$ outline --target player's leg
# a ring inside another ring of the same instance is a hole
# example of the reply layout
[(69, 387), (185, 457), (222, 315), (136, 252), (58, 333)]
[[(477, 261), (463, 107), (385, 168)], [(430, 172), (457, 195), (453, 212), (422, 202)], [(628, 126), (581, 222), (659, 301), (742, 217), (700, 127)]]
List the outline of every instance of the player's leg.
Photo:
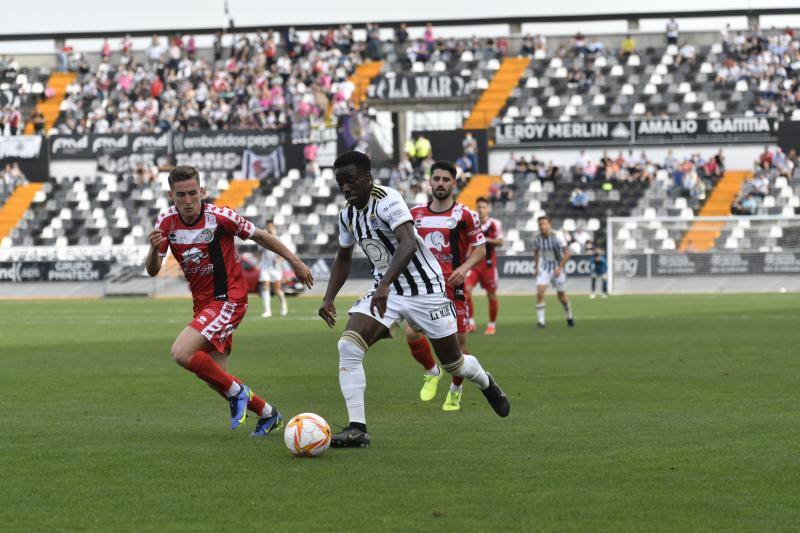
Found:
[(442, 374), (432, 355), (430, 345), (424, 335), (410, 327), (407, 323), (405, 329), (406, 339), (412, 356), (425, 370), (423, 377), (423, 385), (420, 391), (420, 399), (423, 401), (430, 401), (435, 397), (437, 390), (438, 383)]
[(489, 335), (495, 334), (496, 330), (496, 322), (499, 309), (499, 302), (497, 296), (497, 269), (491, 269), (486, 272), (484, 281), (482, 279), (482, 285), (487, 292), (489, 311), (489, 322), (485, 331), (484, 334)]
[(261, 316), (265, 318), (272, 317), (271, 304), (270, 283), (268, 279), (261, 283), (261, 294), (263, 305), (263, 312)]
[(591, 290), (590, 299), (592, 299), (596, 298), (596, 287), (597, 275), (593, 273), (591, 275)]
[(574, 319), (572, 310), (570, 302), (562, 286), (561, 290), (557, 290), (557, 296), (564, 310), (566, 317), (567, 323), (569, 327), (574, 327)]
[(276, 294), (279, 300), (281, 308), (280, 315), (284, 316), (288, 314), (288, 306), (286, 297), (282, 287), (280, 279), (272, 282), (272, 286), (273, 294)]
[(245, 385), (241, 385), (216, 362), (208, 353), (214, 349), (209, 348), (209, 340), (193, 328), (187, 326), (176, 339), (171, 349), (171, 354), (174, 361), (181, 366), (192, 372), (215, 390), (225, 395), (231, 405), (231, 428), (235, 429), (243, 423), (246, 417), (247, 405), (252, 396), (252, 391)]
[[(282, 428), (283, 422), (283, 418), (281, 413), (273, 406), (268, 403), (254, 392), (247, 405), (248, 410), (259, 416), (255, 430), (250, 436), (265, 436), (274, 430)], [(222, 353), (216, 350), (208, 353), (226, 373), (228, 370), (229, 352)], [(237, 376), (230, 374), (234, 380), (241, 385), (244, 383)], [(225, 393), (219, 392), (224, 397)]]
[(502, 417), (508, 416), (510, 409), (510, 405), (505, 394), (496, 383), (490, 374), (485, 371), (476, 357), (461, 352), (457, 335), (452, 334), (446, 337), (431, 340), (435, 352), (446, 371), (454, 376), (464, 378), (474, 383), (480, 388), (487, 400), (498, 415)]
[(365, 400), (366, 378), (363, 366), (363, 359), (369, 347), (382, 338), (390, 336), (389, 327), (397, 315), (389, 313), (389, 308), (383, 319), (386, 324), (369, 315), (369, 298), (363, 298), (352, 309), (347, 325), (338, 342), (339, 360), (339, 379), (341, 392), (344, 398), (349, 418), (348, 427), (331, 438), (331, 447), (365, 447), (370, 445), (370, 439), (367, 433), (365, 410)]
[(602, 276), (602, 295), (601, 293), (602, 298), (606, 298), (608, 295), (608, 276), (605, 272)]
[[(454, 297), (452, 292), (448, 290), (448, 297), (450, 297), (455, 311), (457, 328), (457, 333), (460, 350), (464, 354), (468, 354), (469, 352), (466, 346), (467, 332), (468, 334), (468, 313), (465, 301)], [(452, 375), (450, 388), (442, 408), (445, 411), (455, 411), (460, 409), (463, 391), (462, 385), (464, 377)]]
[(436, 354), (444, 369), (452, 375), (465, 378), (479, 386), (487, 400), (499, 416), (507, 416), (510, 408), (507, 398), (491, 377), (484, 370), (476, 357), (462, 353), (457, 336), (456, 312), (453, 302), (440, 294), (430, 294), (403, 298), (401, 314), (408, 322), (422, 330), (430, 340)]
[(473, 268), (468, 275), (465, 284), (465, 299), (468, 315), (468, 332), (475, 331), (474, 309), (472, 297), (472, 294), (475, 287), (479, 282), (480, 276), (477, 268)]
[(537, 327), (541, 328), (545, 328), (545, 313), (546, 307), (544, 298), (546, 293), (547, 285), (537, 285), (536, 302)]

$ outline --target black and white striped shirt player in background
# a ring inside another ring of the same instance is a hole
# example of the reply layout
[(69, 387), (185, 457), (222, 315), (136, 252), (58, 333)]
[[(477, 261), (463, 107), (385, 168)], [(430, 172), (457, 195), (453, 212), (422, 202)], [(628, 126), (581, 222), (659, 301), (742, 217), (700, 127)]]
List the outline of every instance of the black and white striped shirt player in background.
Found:
[(366, 386), (363, 359), (369, 347), (382, 338), (390, 336), (390, 327), (403, 318), (428, 337), (444, 369), (453, 375), (463, 377), (479, 386), (487, 400), (498, 415), (505, 418), (511, 410), (507, 397), (474, 356), (462, 353), (458, 342), (455, 310), (445, 294), (444, 278), (440, 266), (417, 233), (409, 208), (395, 189), (373, 185), (370, 160), (364, 153), (352, 151), (340, 155), (334, 163), (336, 181), (347, 202), (339, 217), (339, 250), (331, 270), (330, 278), (319, 314), (331, 328), (336, 324), (335, 298), (349, 276), (353, 246), (357, 243), (371, 262), (376, 284), (350, 308), (347, 325), (338, 342), (339, 360), (339, 379), (349, 416), (349, 427), (332, 437), (331, 447), (367, 447), (370, 441), (366, 426), (364, 394)]
[(545, 216), (540, 216), (537, 220), (540, 232), (533, 241), (535, 269), (534, 275), (536, 279), (537, 291), (536, 311), (537, 315), (537, 327), (545, 328), (545, 310), (546, 306), (544, 298), (548, 286), (552, 285), (555, 289), (566, 314), (568, 327), (575, 326), (571, 306), (565, 291), (566, 275), (563, 268), (570, 256), (570, 252), (561, 238), (551, 228), (550, 220)]

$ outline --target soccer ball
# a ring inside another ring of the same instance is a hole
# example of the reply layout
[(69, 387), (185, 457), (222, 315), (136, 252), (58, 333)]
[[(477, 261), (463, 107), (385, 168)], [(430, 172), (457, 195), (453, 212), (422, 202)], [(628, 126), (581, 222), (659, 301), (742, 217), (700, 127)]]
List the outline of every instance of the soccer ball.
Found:
[(305, 457), (314, 457), (322, 455), (328, 448), (331, 440), (331, 431), (327, 422), (321, 416), (311, 413), (302, 413), (293, 417), (288, 423), (284, 431), (284, 441), (289, 451), (296, 456)]

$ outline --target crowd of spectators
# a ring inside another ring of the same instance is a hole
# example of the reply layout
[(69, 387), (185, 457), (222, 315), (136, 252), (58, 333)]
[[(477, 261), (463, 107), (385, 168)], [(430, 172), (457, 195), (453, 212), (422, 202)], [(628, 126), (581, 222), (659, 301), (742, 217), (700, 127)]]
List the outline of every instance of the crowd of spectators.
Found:
[(216, 35), (212, 61), (198, 56), (193, 36), (173, 35), (166, 42), (154, 35), (145, 52), (145, 62), (136, 61), (128, 39), (123, 40), (119, 53), (119, 60), (112, 63), (109, 47), (104, 43), (101, 63), (96, 69), (78, 61), (79, 78), (69, 89), (58, 130), (63, 133), (158, 132), (169, 130), (228, 129), (237, 128), (279, 129), (305, 121), (307, 126), (335, 125), (338, 117), (352, 113), (350, 97), (354, 87), (348, 79), (355, 66), (363, 60), (368, 44), (354, 40), (344, 26), (342, 31), (312, 34), (302, 43), (291, 29), (280, 35), (272, 31), (258, 32), (254, 36), (242, 35), (234, 39), (230, 47), (223, 47), (222, 34)]
[(28, 180), (17, 163), (7, 163), (0, 175), (0, 206), (4, 205), (6, 200), (14, 191), (19, 186), (27, 184)]
[(754, 174), (745, 179), (740, 191), (732, 205), (731, 212), (736, 215), (755, 215), (770, 192), (770, 187), (774, 184), (777, 177), (794, 177), (800, 174), (800, 158), (795, 150), (791, 150), (788, 154), (784, 153), (780, 147), (771, 150), (767, 146), (754, 164)]
[(723, 58), (716, 71), (715, 80), (718, 86), (731, 86), (743, 81), (756, 88), (759, 96), (752, 111), (758, 115), (777, 116), (782, 113), (796, 109), (800, 104), (800, 47), (800, 41), (795, 31), (787, 26), (784, 30), (763, 31), (760, 27), (755, 27), (748, 32), (733, 32), (728, 24), (721, 34), (723, 49)]

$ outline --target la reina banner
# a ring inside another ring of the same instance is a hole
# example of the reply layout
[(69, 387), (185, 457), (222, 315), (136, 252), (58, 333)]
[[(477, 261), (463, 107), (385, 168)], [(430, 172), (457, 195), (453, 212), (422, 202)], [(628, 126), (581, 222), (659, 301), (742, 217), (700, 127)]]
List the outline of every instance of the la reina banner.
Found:
[(403, 74), (390, 77), (381, 75), (368, 87), (368, 98), (380, 100), (404, 100), (413, 99), (422, 100), (449, 99), (469, 96), (474, 91), (474, 83), (470, 78), (445, 74)]
[(614, 121), (549, 122), (518, 122), (496, 125), (493, 131), (495, 147), (507, 147), (561, 145), (634, 145), (696, 143), (765, 142), (777, 140), (778, 119), (767, 117), (730, 117), (715, 119), (657, 119)]

